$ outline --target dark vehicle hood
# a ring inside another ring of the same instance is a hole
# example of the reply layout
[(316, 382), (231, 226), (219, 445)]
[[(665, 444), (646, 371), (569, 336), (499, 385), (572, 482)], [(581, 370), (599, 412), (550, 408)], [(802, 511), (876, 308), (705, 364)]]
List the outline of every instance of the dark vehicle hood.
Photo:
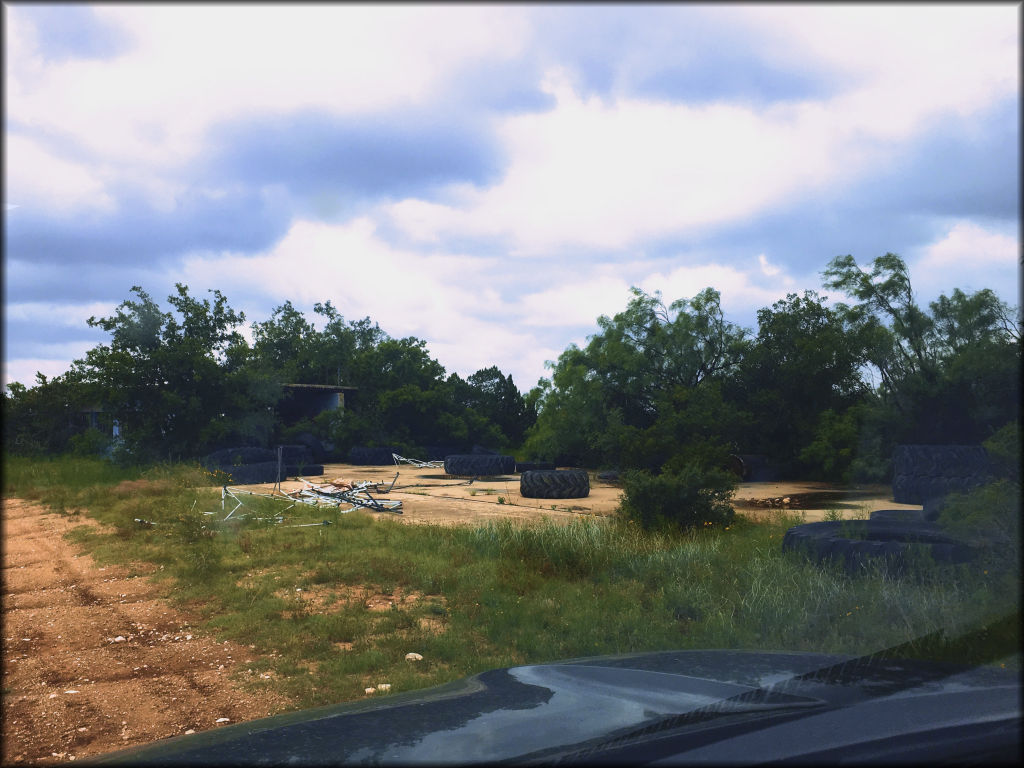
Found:
[(281, 715), (112, 753), (92, 761), (98, 764), (195, 764), (298, 765), (351, 763), (474, 763), (504, 760), (656, 761), (769, 762), (797, 757), (829, 759), (829, 749), (849, 751), (856, 746), (928, 733), (930, 739), (977, 740), (979, 747), (1019, 735), (1020, 685), (1018, 674), (990, 667), (964, 668), (951, 665), (886, 658), (732, 651), (679, 651), (584, 659), (495, 670), (437, 688)]

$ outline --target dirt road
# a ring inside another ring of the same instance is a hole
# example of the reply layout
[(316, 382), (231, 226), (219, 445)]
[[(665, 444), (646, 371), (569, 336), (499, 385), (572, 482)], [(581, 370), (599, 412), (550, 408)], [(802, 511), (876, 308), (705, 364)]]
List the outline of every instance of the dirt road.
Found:
[(157, 587), (139, 571), (97, 566), (88, 555), (80, 555), (62, 536), (77, 525), (99, 525), (83, 516), (69, 517), (49, 513), (34, 503), (5, 498), (2, 515), (3, 565), (3, 714), (2, 765), (68, 761), (176, 735), (262, 717), (287, 708), (289, 702), (273, 692), (271, 679), (266, 690), (250, 694), (228, 679), (233, 670), (245, 671), (255, 655), (251, 648), (228, 642), (220, 643), (191, 629), (187, 615), (170, 607)]

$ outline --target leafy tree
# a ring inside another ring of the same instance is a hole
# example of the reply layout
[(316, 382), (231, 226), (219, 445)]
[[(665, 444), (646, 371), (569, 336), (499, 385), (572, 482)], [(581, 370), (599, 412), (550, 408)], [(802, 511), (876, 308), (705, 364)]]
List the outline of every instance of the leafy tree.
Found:
[[(759, 334), (749, 346), (728, 386), (728, 398), (756, 417), (756, 428), (748, 432), (743, 444), (746, 452), (765, 454), (787, 475), (806, 475), (809, 471), (833, 478), (841, 475), (853, 460), (852, 447), (847, 440), (839, 462), (816, 451), (801, 452), (812, 443), (823, 444), (819, 429), (839, 424), (845, 411), (867, 395), (868, 389), (861, 372), (865, 357), (865, 334), (852, 333), (839, 314), (824, 304), (825, 298), (812, 291), (805, 291), (802, 296), (793, 294), (758, 312)], [(826, 412), (831, 416), (821, 421)]]
[(850, 306), (841, 304), (836, 307), (852, 330), (865, 340), (868, 362), (881, 373), (878, 404), (886, 418), (875, 420), (883, 426), (886, 453), (897, 443), (979, 443), (1006, 422), (1019, 419), (1020, 377), (1020, 329), (1012, 310), (987, 289), (968, 295), (958, 289), (930, 304), (927, 313), (916, 304), (905, 264), (897, 255), (889, 253), (875, 259), (870, 271), (861, 270), (851, 255), (833, 258), (824, 272), (826, 287), (841, 289), (861, 303)]
[(267, 439), (273, 418), (271, 408), (279, 394), (245, 365), (249, 348), (237, 329), (245, 317), (231, 309), (220, 291), (211, 291), (215, 301), (194, 299), (183, 284), (176, 284), (176, 293), (167, 298), (175, 312), (164, 312), (140, 286), (131, 288), (136, 298), (123, 301), (109, 318), (89, 318), (88, 324), (111, 333), (111, 342), (95, 347), (74, 365), (77, 375), (100, 391), (102, 406), (120, 420), (126, 446), (139, 459), (194, 457), (226, 441)]
[(83, 410), (96, 404), (97, 393), (83, 383), (74, 370), (50, 379), (37, 372), (35, 386), (27, 387), (16, 381), (8, 384), (8, 391), (2, 393), (4, 450), (12, 454), (31, 455), (57, 454), (67, 451), (76, 435), (86, 428)]
[[(719, 294), (709, 287), (691, 299), (679, 299), (666, 308), (659, 294), (649, 295), (635, 288), (627, 309), (611, 318), (603, 316), (598, 319), (599, 333), (591, 337), (585, 350), (571, 344), (555, 363), (550, 381), (543, 380), (531, 398), (539, 405), (538, 418), (527, 439), (527, 452), (569, 463), (594, 464), (650, 465), (665, 447), (665, 434), (681, 435), (668, 424), (649, 432), (671, 409), (669, 403), (687, 389), (698, 389), (713, 381), (725, 379), (734, 369), (744, 349), (746, 332), (723, 318)], [(623, 448), (624, 440), (633, 442), (633, 448)]]

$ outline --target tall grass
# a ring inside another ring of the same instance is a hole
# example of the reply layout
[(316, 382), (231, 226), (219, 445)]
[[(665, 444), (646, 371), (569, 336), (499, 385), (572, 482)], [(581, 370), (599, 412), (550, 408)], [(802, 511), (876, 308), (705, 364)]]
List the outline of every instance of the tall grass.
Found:
[[(225, 522), (218, 488), (197, 468), (162, 466), (133, 473), (63, 460), (5, 471), (5, 492), (31, 496), (60, 509), (84, 507), (111, 530), (77, 529), (75, 537), (102, 561), (150, 561), (164, 566), (159, 575), (174, 581), (176, 600), (196, 613), (211, 632), (256, 646), (265, 658), (254, 670), (273, 669), (274, 683), (303, 707), (363, 696), (365, 686), (388, 681), (395, 692), (435, 684), (498, 666), (582, 656), (664, 649), (731, 648), (866, 654), (941, 629), (955, 632), (1019, 607), (1019, 590), (1009, 575), (962, 568), (925, 568), (913, 578), (896, 579), (876, 571), (853, 577), (780, 552), (782, 536), (799, 519), (780, 516), (761, 524), (743, 520), (688, 533), (650, 533), (630, 523), (582, 517), (568, 525), (497, 522), (477, 527), (412, 526), (387, 517), (293, 508), (281, 525), (269, 520), (285, 508), (281, 502), (254, 498)], [(394, 601), (386, 611), (372, 610), (373, 595)], [(424, 655), (420, 663), (404, 661), (410, 650)], [(286, 527), (328, 519), (328, 526)]]

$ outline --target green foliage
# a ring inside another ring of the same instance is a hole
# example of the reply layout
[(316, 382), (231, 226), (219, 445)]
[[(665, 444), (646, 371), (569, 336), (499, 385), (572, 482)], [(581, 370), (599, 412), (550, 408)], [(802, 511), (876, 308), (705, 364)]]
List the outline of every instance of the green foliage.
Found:
[(106, 434), (95, 428), (90, 427), (82, 433), (74, 435), (69, 439), (69, 447), (72, 454), (78, 456), (94, 456), (102, 454), (111, 447), (111, 438)]
[(993, 463), (996, 476), (1019, 482), (1020, 476), (1021, 448), (1021, 430), (1019, 421), (1012, 421), (1005, 425), (988, 439), (983, 444), (990, 459)]
[(729, 473), (718, 469), (703, 470), (697, 462), (689, 462), (674, 470), (655, 475), (643, 470), (627, 471), (623, 477), (623, 495), (619, 511), (625, 518), (635, 522), (645, 529), (652, 530), (668, 528), (698, 528), (711, 525), (726, 526), (734, 520), (735, 512), (729, 503), (736, 486), (736, 478)]
[[(756, 417), (756, 425), (746, 442), (747, 452), (769, 455), (783, 475), (794, 476), (816, 475), (823, 478), (837, 479), (847, 472), (856, 443), (849, 433), (857, 417), (845, 415), (849, 409), (864, 401), (868, 391), (859, 371), (863, 362), (863, 339), (850, 331), (837, 312), (824, 305), (825, 298), (812, 291), (805, 291), (802, 297), (791, 293), (783, 300), (758, 312), (759, 332), (740, 362), (736, 376), (728, 383), (730, 399)], [(840, 446), (840, 455), (832, 454), (827, 449)]]
[[(433, 685), (497, 667), (592, 655), (680, 649), (737, 648), (864, 654), (943, 630), (950, 638), (986, 624), (994, 616), (1019, 615), (1019, 583), (1010, 576), (959, 569), (937, 570), (924, 578), (898, 580), (870, 572), (857, 580), (782, 553), (779, 546), (785, 530), (800, 520), (779, 516), (761, 525), (740, 520), (688, 530), (649, 531), (626, 522), (581, 518), (567, 524), (522, 525), (507, 520), (483, 526), (417, 526), (359, 513), (337, 516), (330, 527), (287, 528), (236, 515), (226, 522), (200, 513), (220, 508), (217, 488), (203, 486), (203, 473), (195, 467), (162, 465), (130, 478), (105, 461), (77, 459), (43, 462), (18, 459), (5, 465), (5, 483), (13, 479), (19, 493), (82, 508), (117, 531), (81, 525), (72, 536), (100, 562), (155, 562), (173, 595), (199, 613), (198, 630), (251, 644), (263, 658), (251, 668), (275, 671), (274, 688), (291, 696), (299, 708), (362, 698), (364, 686), (387, 681), (395, 693)], [(374, 612), (354, 596), (379, 592), (396, 597), (392, 611)], [(281, 510), (280, 502), (254, 498), (248, 510), (254, 517)], [(288, 512), (290, 524), (316, 519), (324, 513), (297, 508)], [(1019, 632), (1001, 632), (1010, 653), (1019, 647)], [(410, 649), (423, 654), (423, 661), (411, 666), (403, 658)], [(153, 528), (133, 523), (134, 516), (154, 520)], [(415, 601), (398, 601), (398, 592), (420, 596)], [(311, 592), (324, 607), (298, 597)], [(917, 649), (924, 656), (941, 651), (930, 646)]]
[(584, 351), (571, 344), (555, 363), (550, 381), (543, 380), (530, 398), (540, 409), (535, 426), (529, 431), (524, 453), (563, 463), (589, 465), (648, 466), (665, 462), (674, 451), (665, 456), (658, 455), (666, 446), (664, 435), (677, 433), (676, 424), (656, 425), (668, 415), (677, 421), (681, 414), (671, 403), (686, 395), (679, 394), (724, 378), (735, 366), (744, 347), (745, 331), (724, 320), (718, 293), (709, 287), (691, 299), (679, 299), (666, 308), (659, 294), (650, 296), (635, 288), (627, 309), (611, 318), (604, 316), (597, 319), (601, 332), (591, 337)]

